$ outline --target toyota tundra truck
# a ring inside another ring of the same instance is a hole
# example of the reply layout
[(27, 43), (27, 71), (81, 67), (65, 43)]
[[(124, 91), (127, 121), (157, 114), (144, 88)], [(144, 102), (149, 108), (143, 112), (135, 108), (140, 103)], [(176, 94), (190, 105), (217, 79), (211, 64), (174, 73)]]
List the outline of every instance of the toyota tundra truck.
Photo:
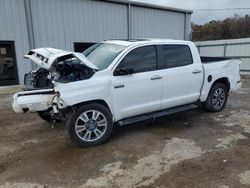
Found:
[(73, 142), (82, 147), (105, 143), (110, 137), (114, 125), (124, 125), (152, 119), (178, 112), (192, 109), (200, 106), (211, 112), (219, 112), (225, 108), (229, 94), (241, 88), (239, 65), (242, 61), (234, 59), (207, 57), (201, 57), (194, 43), (186, 41), (159, 39), (143, 39), (141, 40), (108, 40), (93, 45), (82, 53), (66, 51), (52, 48), (40, 48), (29, 51), (25, 57), (37, 65), (37, 69), (25, 74), (25, 87), (24, 91), (14, 94), (12, 101), (12, 107), (16, 113), (35, 112), (44, 120), (52, 123), (60, 121), (65, 122), (70, 137)]

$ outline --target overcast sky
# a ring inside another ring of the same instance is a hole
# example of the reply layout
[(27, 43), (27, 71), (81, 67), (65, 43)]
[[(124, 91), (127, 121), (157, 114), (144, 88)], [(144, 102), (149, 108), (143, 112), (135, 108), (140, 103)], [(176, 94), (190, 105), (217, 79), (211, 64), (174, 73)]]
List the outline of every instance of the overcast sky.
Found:
[[(194, 10), (195, 9), (210, 9), (231, 8), (250, 8), (250, 0), (134, 0), (132, 1), (137, 1), (149, 3), (158, 4), (172, 7), (179, 8)], [(200, 12), (194, 11), (193, 15), (192, 16), (192, 22), (200, 24), (203, 24), (208, 22), (212, 20), (222, 20), (228, 17), (232, 16), (236, 13), (240, 15), (250, 14), (250, 9), (248, 10), (240, 10), (222, 11), (204, 12)]]

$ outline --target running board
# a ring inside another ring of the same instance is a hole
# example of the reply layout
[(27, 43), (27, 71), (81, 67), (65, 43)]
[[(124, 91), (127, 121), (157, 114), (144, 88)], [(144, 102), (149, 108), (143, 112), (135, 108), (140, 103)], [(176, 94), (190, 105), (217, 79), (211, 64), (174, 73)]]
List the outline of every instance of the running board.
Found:
[(154, 112), (129, 118), (122, 120), (121, 120), (117, 122), (118, 126), (122, 126), (135, 123), (142, 121), (151, 120), (153, 120), (157, 118), (173, 114), (180, 112), (191, 110), (197, 108), (198, 108), (198, 106), (194, 104), (190, 104), (192, 105), (187, 105), (173, 108), (161, 111)]

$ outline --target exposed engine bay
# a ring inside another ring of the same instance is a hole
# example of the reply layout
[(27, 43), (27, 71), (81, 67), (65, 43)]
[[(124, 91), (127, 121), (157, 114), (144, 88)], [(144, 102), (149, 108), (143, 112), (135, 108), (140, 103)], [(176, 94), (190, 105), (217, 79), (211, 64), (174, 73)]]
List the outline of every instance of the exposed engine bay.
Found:
[(82, 63), (80, 60), (71, 54), (67, 54), (69, 55), (62, 56), (55, 60), (55, 61), (52, 66), (48, 69), (41, 67), (34, 70), (27, 74), (25, 74), (24, 81), (25, 86), (25, 90), (31, 90), (38, 89), (53, 88), (55, 83), (65, 83), (72, 82), (89, 79), (96, 71)]

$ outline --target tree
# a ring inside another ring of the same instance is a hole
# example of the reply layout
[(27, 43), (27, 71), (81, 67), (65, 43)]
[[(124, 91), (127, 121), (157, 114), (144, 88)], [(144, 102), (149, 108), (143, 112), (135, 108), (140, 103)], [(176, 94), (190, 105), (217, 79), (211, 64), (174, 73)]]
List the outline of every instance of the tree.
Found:
[(216, 20), (210, 21), (210, 22), (203, 25), (199, 25), (192, 23), (192, 27), (193, 33), (192, 32), (193, 40), (194, 41), (200, 41), (213, 40), (228, 39), (245, 38), (250, 37), (250, 15), (240, 16), (236, 14), (235, 13), (234, 17), (228, 18), (222, 21), (214, 21)]

